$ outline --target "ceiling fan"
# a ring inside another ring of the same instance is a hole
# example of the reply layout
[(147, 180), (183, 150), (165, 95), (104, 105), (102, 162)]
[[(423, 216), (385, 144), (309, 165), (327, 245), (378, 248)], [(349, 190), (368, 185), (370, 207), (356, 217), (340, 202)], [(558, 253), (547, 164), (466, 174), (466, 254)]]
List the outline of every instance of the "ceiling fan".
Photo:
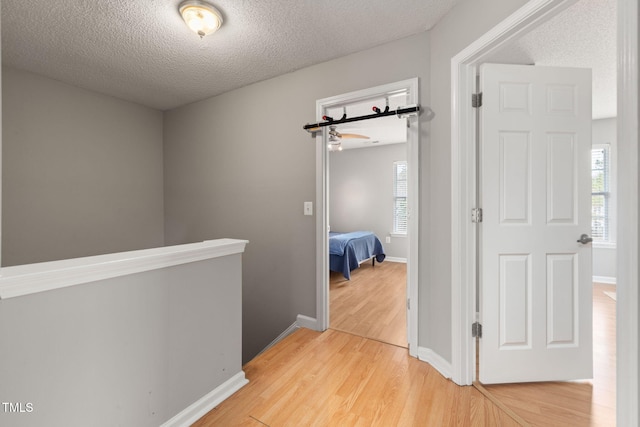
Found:
[(335, 125), (331, 125), (330, 128), (328, 142), (329, 147), (330, 151), (342, 151), (341, 139), (345, 138), (346, 139), (369, 139), (369, 137), (364, 135), (356, 134), (349, 134), (345, 133), (343, 134), (338, 132)]
[(368, 139), (368, 137), (363, 135), (351, 134), (342, 134), (337, 131), (335, 126), (330, 126), (330, 129), (328, 139), (328, 147), (330, 151), (342, 151), (342, 146), (341, 142), (342, 138), (359, 138)]
[(338, 140), (343, 138), (346, 139), (371, 139), (367, 136), (358, 134), (345, 133), (341, 133), (336, 130), (336, 125), (331, 125), (329, 133), (330, 139), (331, 141), (331, 137), (333, 137)]

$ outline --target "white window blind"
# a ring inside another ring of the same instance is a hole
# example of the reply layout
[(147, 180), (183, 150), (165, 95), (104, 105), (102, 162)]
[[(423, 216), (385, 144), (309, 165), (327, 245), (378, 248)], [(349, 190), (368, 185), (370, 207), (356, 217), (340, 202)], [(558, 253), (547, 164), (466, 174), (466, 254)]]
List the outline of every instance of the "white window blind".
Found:
[(394, 164), (394, 194), (393, 223), (393, 233), (398, 234), (407, 234), (407, 161), (396, 161)]
[(607, 143), (602, 145), (597, 145), (592, 150), (592, 236), (594, 241), (607, 242), (610, 240), (609, 226), (609, 206), (610, 190), (609, 186), (610, 180), (610, 147)]

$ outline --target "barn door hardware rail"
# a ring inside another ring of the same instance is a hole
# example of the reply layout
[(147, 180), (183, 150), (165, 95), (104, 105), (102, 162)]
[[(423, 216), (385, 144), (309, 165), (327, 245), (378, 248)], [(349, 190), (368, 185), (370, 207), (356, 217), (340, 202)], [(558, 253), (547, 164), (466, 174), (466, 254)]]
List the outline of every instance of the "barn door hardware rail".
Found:
[(341, 118), (335, 121), (333, 117), (327, 116), (323, 116), (323, 122), (303, 125), (303, 129), (311, 133), (315, 133), (320, 131), (324, 127), (341, 124), (378, 118), (383, 117), (396, 115), (400, 118), (412, 116), (419, 114), (420, 110), (420, 105), (413, 105), (404, 107), (400, 107), (394, 110), (390, 110), (388, 104), (384, 110), (382, 110), (375, 106), (372, 109), (375, 113), (368, 115), (352, 117), (347, 117), (346, 111)]

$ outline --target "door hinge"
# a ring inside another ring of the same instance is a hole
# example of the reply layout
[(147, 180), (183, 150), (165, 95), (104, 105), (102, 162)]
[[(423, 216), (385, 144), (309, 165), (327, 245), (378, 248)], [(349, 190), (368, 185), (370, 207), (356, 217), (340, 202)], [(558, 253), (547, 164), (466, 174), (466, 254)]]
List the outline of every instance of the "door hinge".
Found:
[(481, 223), (483, 220), (483, 212), (481, 208), (473, 208), (471, 214), (471, 219), (473, 223)]
[(478, 322), (477, 321), (472, 324), (472, 337), (477, 338), (482, 338), (482, 325)]
[(410, 299), (407, 299), (407, 309), (410, 310)]
[(472, 107), (474, 108), (478, 108), (482, 106), (482, 92), (480, 92), (476, 94), (472, 94)]

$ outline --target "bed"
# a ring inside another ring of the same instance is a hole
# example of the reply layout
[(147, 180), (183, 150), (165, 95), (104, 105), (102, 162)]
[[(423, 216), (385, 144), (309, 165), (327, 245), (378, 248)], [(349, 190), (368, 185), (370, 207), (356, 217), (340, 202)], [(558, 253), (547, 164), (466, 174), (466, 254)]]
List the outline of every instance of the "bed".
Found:
[(350, 280), (352, 270), (358, 268), (360, 263), (371, 258), (373, 263), (376, 261), (383, 262), (386, 256), (384, 250), (380, 241), (374, 233), (367, 231), (356, 231), (347, 233), (335, 232), (329, 232), (329, 239), (330, 270), (342, 273), (347, 280)]

